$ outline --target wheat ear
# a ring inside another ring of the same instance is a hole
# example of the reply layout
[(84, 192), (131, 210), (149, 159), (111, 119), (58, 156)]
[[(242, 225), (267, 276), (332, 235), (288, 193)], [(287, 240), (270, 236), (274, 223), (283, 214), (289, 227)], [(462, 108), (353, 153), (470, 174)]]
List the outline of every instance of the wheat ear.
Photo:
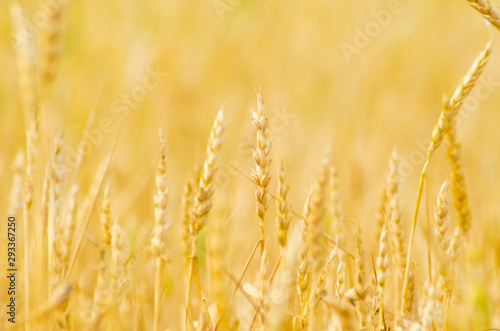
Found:
[(446, 252), (450, 244), (449, 224), (448, 219), (448, 210), (446, 196), (448, 188), (448, 183), (446, 180), (441, 187), (438, 195), (434, 214), (436, 223), (435, 234), (439, 244), (443, 251)]
[(257, 202), (256, 203), (256, 208), (260, 223), (261, 241), (261, 251), (264, 251), (264, 228), (265, 214), (269, 206), (269, 198), (267, 188), (270, 181), (270, 169), (271, 157), (270, 159), (271, 142), (268, 131), (268, 121), (266, 109), (263, 102), (262, 94), (258, 91), (257, 98), (257, 110), (252, 112), (252, 123), (256, 130), (256, 147), (253, 153), (253, 155), (256, 165), (255, 169), (252, 172), (252, 178), (256, 185), (256, 189), (255, 194)]
[(191, 211), (194, 194), (194, 182), (192, 176), (188, 175), (185, 181), (184, 186), (182, 200), (182, 216), (181, 231), (182, 251), (184, 258), (186, 267), (189, 263), (191, 244), (191, 240), (192, 240), (189, 229), (191, 220), (190, 211)]
[[(207, 153), (199, 183), (195, 196), (191, 222), (190, 231), (193, 237), (192, 247), (195, 247), (197, 240), (197, 236), (200, 230), (205, 226), (206, 218), (212, 207), (211, 198), (215, 190), (214, 185), (214, 178), (217, 170), (216, 163), (220, 147), (223, 141), (222, 135), (225, 129), (224, 114), (222, 110), (220, 110), (217, 115), (211, 133), (207, 147)], [(195, 253), (193, 248), (191, 253)]]
[(379, 253), (376, 261), (377, 277), (378, 291), (380, 303), (380, 318), (379, 329), (385, 331), (386, 328), (383, 309), (384, 305), (383, 299), (384, 295), (385, 283), (388, 277), (389, 269), (390, 258), (388, 242), (388, 233), (387, 224), (385, 224), (382, 229), (381, 235), (379, 241)]
[(325, 198), (328, 173), (330, 166), (330, 151), (328, 151), (323, 160), (321, 170), (313, 191), (311, 203), (311, 215), (308, 223), (309, 227), (308, 231), (309, 235), (308, 241), (309, 247), (309, 257), (312, 264), (312, 270), (315, 275), (318, 275), (321, 270), (322, 262), (322, 249), (321, 244), (323, 233), (323, 220), (325, 213)]
[(422, 313), (422, 331), (431, 331), (435, 330), (434, 319), (435, 321), (435, 290), (434, 286), (431, 285), (428, 291), (428, 294), (427, 301)]
[[(332, 219), (335, 236), (337, 243), (342, 246), (346, 247), (345, 238), (345, 231), (344, 216), (340, 196), (339, 181), (337, 169), (333, 166), (331, 166), (330, 171), (330, 189), (332, 208)], [(343, 259), (344, 253), (341, 249), (338, 254), (340, 259)]]
[(284, 248), (286, 244), (287, 238), (287, 232), (290, 222), (290, 218), (289, 205), (287, 199), (288, 192), (289, 190), (289, 186), (285, 184), (285, 170), (283, 160), (280, 160), (278, 171), (278, 193), (276, 197), (277, 215), (276, 227), (277, 237), (278, 243), (281, 249), (282, 258), (284, 258)]
[(62, 21), (64, 10), (66, 5), (58, 2), (48, 13), (48, 18), (45, 26), (40, 35), (40, 66), (42, 86), (46, 88), (51, 84), (55, 77), (58, 58), (60, 53), (61, 44), (62, 26), (63, 25)]
[(356, 308), (359, 318), (359, 325), (360, 329), (364, 328), (366, 324), (366, 315), (365, 306), (366, 308), (365, 298), (367, 294), (367, 290), (365, 282), (365, 274), (364, 251), (362, 242), (361, 231), (361, 226), (358, 226), (356, 236), (356, 253), (355, 257), (356, 271), (356, 275), (354, 287), (355, 292), (356, 296)]
[(311, 269), (308, 256), (309, 245), (308, 242), (308, 225), (311, 212), (310, 202), (312, 196), (312, 192), (309, 192), (307, 196), (302, 217), (302, 222), (299, 227), (301, 234), (300, 240), (301, 239), (298, 257), (297, 282), (297, 290), (301, 311), (301, 323), (304, 323), (304, 318), (305, 316), (308, 297), (311, 273)]
[(17, 66), (19, 78), (19, 86), (21, 101), (23, 108), (25, 119), (31, 118), (31, 114), (36, 113), (37, 97), (38, 92), (37, 89), (37, 76), (36, 59), (35, 44), (33, 38), (33, 34), (22, 7), (18, 2), (13, 2), (10, 7), (10, 13), (14, 25), (15, 37), (15, 46), (17, 61)]
[(453, 128), (447, 132), (445, 136), (447, 147), (446, 151), (449, 168), (451, 189), (454, 201), (454, 206), (457, 212), (458, 224), (464, 236), (470, 230), (471, 216), (466, 189), (465, 180), (462, 162), (460, 155), (460, 145), (456, 140), (455, 131)]
[(100, 218), (100, 226), (101, 224), (100, 231), (101, 235), (102, 249), (106, 252), (108, 251), (111, 243), (111, 235), (110, 231), (111, 223), (111, 216), (110, 199), (109, 201), (110, 193), (110, 184), (108, 183), (104, 189), (104, 195), (103, 199), (101, 203)]
[(497, 29), (500, 30), (500, 16), (496, 8), (492, 6), (489, 0), (466, 0), (469, 5), (482, 15), (485, 19)]
[(167, 234), (168, 228), (170, 224), (168, 218), (167, 211), (168, 197), (168, 193), (166, 169), (166, 143), (163, 137), (160, 137), (161, 145), (161, 156), (157, 170), (156, 181), (157, 192), (154, 198), (155, 216), (155, 220), (154, 233), (151, 242), (151, 246), (152, 252), (156, 259), (155, 291), (154, 300), (154, 330), (157, 331), (160, 329), (160, 310), (161, 288), (161, 272), (166, 254)]
[(306, 317), (311, 321), (305, 325), (309, 326), (312, 330), (316, 330), (320, 327), (319, 320), (316, 315), (317, 304), (323, 295), (326, 283), (327, 277), (331, 270), (334, 262), (337, 255), (336, 249), (334, 249), (328, 256), (317, 277), (316, 284), (314, 289), (311, 293), (308, 305), (306, 311)]
[(125, 268), (127, 243), (124, 232), (117, 219), (116, 218), (110, 230), (111, 236), (111, 267), (112, 273), (110, 279), (111, 291), (116, 302), (123, 300), (126, 294), (125, 287), (128, 281)]

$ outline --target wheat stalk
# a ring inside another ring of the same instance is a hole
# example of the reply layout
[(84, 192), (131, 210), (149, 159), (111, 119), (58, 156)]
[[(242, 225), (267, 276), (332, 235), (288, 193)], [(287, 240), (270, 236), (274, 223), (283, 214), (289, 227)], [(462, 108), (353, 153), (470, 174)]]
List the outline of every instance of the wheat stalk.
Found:
[(221, 145), (223, 141), (222, 135), (225, 129), (224, 116), (222, 108), (217, 114), (211, 132), (207, 147), (207, 153), (199, 183), (194, 199), (194, 205), (191, 214), (190, 235), (191, 233), (191, 262), (189, 266), (186, 294), (185, 326), (188, 331), (189, 319), (191, 304), (191, 286), (195, 265), (195, 255), (199, 232), (205, 225), (207, 216), (212, 207), (211, 199), (215, 191), (214, 184), (214, 178), (217, 170), (216, 163)]
[(427, 151), (427, 155), (426, 160), (420, 175), (419, 184), (413, 217), (411, 230), (409, 239), (403, 289), (403, 297), (407, 289), (409, 266), (411, 259), (413, 242), (414, 238), (419, 209), (427, 168), (429, 164), (431, 156), (443, 140), (444, 135), (450, 130), (454, 118), (460, 109), (463, 103), (475, 85), (489, 59), (492, 49), (492, 44), (491, 42), (486, 45), (484, 50), (477, 56), (469, 70), (462, 80), (449, 100), (445, 102), (439, 120), (433, 130), (431, 142)]

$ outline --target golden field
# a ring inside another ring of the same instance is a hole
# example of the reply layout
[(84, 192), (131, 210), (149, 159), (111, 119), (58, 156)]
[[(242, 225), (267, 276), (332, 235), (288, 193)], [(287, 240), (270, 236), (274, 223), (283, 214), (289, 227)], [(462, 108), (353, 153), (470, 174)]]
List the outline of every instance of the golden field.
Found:
[[(480, 330), (500, 328), (500, 197), (499, 192), (500, 138), (496, 130), (500, 121), (500, 62), (497, 55), (500, 22), (495, 3), (476, 1), (383, 0), (318, 2), (221, 0), (191, 1), (126, 1), (88, 2), (61, 0), (10, 1), (0, 4), (0, 130), (3, 142), (0, 152), (0, 209), (2, 213), (0, 265), (0, 329), (58, 330)], [(416, 222), (414, 218), (419, 188), (422, 192)], [(448, 188), (438, 196), (445, 180)]]

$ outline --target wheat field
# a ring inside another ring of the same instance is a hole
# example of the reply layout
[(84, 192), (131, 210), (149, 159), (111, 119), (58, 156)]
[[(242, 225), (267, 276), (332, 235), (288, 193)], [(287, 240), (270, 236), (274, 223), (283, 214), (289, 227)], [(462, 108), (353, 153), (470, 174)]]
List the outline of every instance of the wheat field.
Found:
[(0, 3), (0, 130), (3, 143), (0, 149), (0, 208), (2, 216), (0, 231), (0, 330), (500, 330), (500, 152), (500, 112), (500, 65), (496, 41), (500, 35), (499, 3), (485, 0), (257, 1), (234, 0), (182, 1), (128, 1), (11, 0)]

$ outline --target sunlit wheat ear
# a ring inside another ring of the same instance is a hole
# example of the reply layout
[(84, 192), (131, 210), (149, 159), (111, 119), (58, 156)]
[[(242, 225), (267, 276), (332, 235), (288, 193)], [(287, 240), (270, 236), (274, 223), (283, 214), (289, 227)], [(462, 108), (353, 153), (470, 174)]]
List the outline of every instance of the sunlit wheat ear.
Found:
[(366, 281), (364, 256), (364, 252), (361, 234), (361, 226), (358, 226), (356, 237), (356, 256), (355, 254), (356, 274), (354, 288), (355, 292), (356, 308), (358, 314), (359, 322), (359, 327), (363, 329), (366, 325), (366, 304), (365, 300), (367, 293)]
[(195, 186), (194, 179), (189, 174), (185, 180), (182, 199), (181, 206), (182, 204), (182, 213), (181, 234), (182, 252), (185, 262), (186, 267), (189, 262), (191, 243), (192, 240), (189, 229), (191, 221), (190, 211), (191, 211), (194, 195), (194, 190)]
[[(52, 244), (52, 249), (53, 255), (50, 260), (53, 264), (53, 269), (50, 280), (53, 282), (52, 287), (49, 291), (55, 295), (60, 287), (67, 285), (64, 281), (64, 276), (68, 268), (75, 227), (76, 225), (76, 206), (77, 208), (76, 196), (78, 192), (78, 185), (73, 185), (70, 190), (68, 198), (68, 212), (66, 215), (66, 219), (60, 221), (55, 230), (54, 242)], [(71, 316), (67, 311), (67, 302), (58, 306), (54, 314), (55, 319), (60, 328), (67, 329), (71, 322)], [(50, 194), (50, 203), (55, 206), (54, 191), (53, 189)], [(53, 210), (54, 208), (49, 209)]]
[(36, 109), (37, 97), (37, 72), (36, 63), (35, 44), (33, 38), (33, 33), (26, 17), (22, 6), (17, 2), (13, 2), (10, 6), (10, 12), (14, 27), (15, 34), (14, 39), (17, 59), (18, 79), (21, 101), (24, 111), (25, 119), (30, 120)]
[[(390, 235), (389, 243), (392, 251), (393, 251), (392, 257), (396, 268), (395, 271), (395, 292), (394, 297), (396, 313), (398, 313), (401, 304), (400, 291), (400, 285), (403, 281), (406, 263), (406, 254), (404, 244), (404, 239), (403, 230), (401, 222), (401, 215), (400, 210), (398, 189), (399, 173), (399, 159), (395, 149), (393, 150), (390, 162), (390, 169), (387, 181), (388, 213), (388, 227)], [(396, 314), (396, 320), (399, 322), (399, 315)]]
[(223, 141), (222, 135), (225, 129), (224, 116), (222, 108), (218, 113), (211, 132), (207, 147), (207, 153), (199, 183), (195, 196), (193, 209), (192, 211), (191, 232), (194, 236), (195, 240), (198, 233), (205, 225), (207, 215), (210, 211), (212, 206), (211, 198), (215, 191), (214, 184), (214, 180), (217, 169), (216, 163), (218, 158), (219, 151)]
[(289, 186), (285, 184), (285, 172), (283, 160), (281, 160), (278, 169), (278, 192), (276, 197), (277, 213), (276, 230), (278, 243), (281, 249), (283, 257), (283, 251), (287, 241), (287, 233), (290, 222), (290, 218), (289, 205), (287, 199), (288, 192), (289, 190)]
[(310, 204), (312, 192), (309, 192), (305, 203), (302, 222), (299, 226), (299, 230), (301, 234), (299, 245), (300, 245), (298, 256), (297, 285), (297, 290), (301, 311), (301, 318), (304, 319), (310, 286), (311, 268), (308, 256), (309, 247), (308, 240), (308, 225), (311, 212), (311, 208)]
[(116, 220), (110, 229), (111, 237), (111, 267), (110, 288), (116, 303), (123, 300), (125, 295), (125, 288), (128, 282), (125, 268), (127, 243), (122, 229), (116, 218)]
[(100, 223), (101, 227), (100, 227), (102, 246), (102, 250), (107, 252), (111, 243), (111, 236), (110, 232), (111, 220), (111, 214), (110, 201), (109, 199), (110, 195), (109, 190), (110, 192), (110, 184), (108, 183), (104, 190), (104, 195), (103, 199), (101, 203), (100, 214)]
[(333, 267), (334, 262), (337, 255), (336, 248), (328, 256), (324, 264), (321, 268), (316, 280), (315, 287), (310, 296), (309, 303), (308, 303), (306, 316), (308, 317), (310, 321), (309, 326), (314, 330), (318, 329), (319, 325), (319, 316), (316, 315), (316, 311), (317, 305), (322, 296), (323, 296), (328, 275)]
[(63, 258), (60, 225), (55, 219), (56, 213), (54, 188), (52, 184), (49, 194), (49, 254), (48, 259), (49, 257), (49, 294), (50, 296), (55, 289), (63, 280), (64, 274)]
[(385, 326), (383, 309), (384, 305), (384, 291), (389, 272), (390, 256), (388, 241), (388, 234), (387, 223), (382, 229), (381, 235), (379, 241), (379, 252), (376, 263), (378, 290), (379, 297), (381, 310), (380, 314), (380, 318), (379, 329), (385, 330), (386, 326)]
[(345, 269), (346, 269), (345, 263), (342, 259), (341, 261), (340, 259), (337, 271), (336, 288), (335, 287), (337, 297), (341, 302), (344, 298), (345, 294), (345, 290), (346, 284), (345, 285), (346, 277), (346, 273)]
[(447, 152), (446, 152), (450, 175), (450, 184), (454, 202), (454, 206), (457, 212), (458, 224), (463, 234), (466, 235), (470, 227), (471, 219), (471, 213), (470, 213), (468, 197), (466, 191), (466, 187), (462, 161), (460, 154), (460, 145), (456, 140), (455, 133), (453, 129), (446, 133)]
[(109, 271), (103, 258), (101, 258), (101, 262), (98, 270), (96, 287), (95, 287), (93, 300), (91, 318), (91, 322), (95, 329), (99, 329), (102, 320), (104, 315), (108, 309), (110, 305), (111, 297), (109, 290)]
[(449, 277), (449, 267), (448, 262), (452, 259), (446, 259), (447, 255), (446, 254), (450, 245), (451, 239), (449, 228), (447, 200), (448, 183), (446, 180), (441, 187), (438, 195), (434, 213), (436, 223), (434, 231), (439, 245), (442, 251), (442, 254), (437, 254), (437, 264), (440, 277), (438, 282), (439, 286), (436, 286), (436, 299), (441, 302), (445, 299), (445, 295), (449, 293), (450, 287), (451, 285)]
[(169, 196), (167, 182), (166, 159), (167, 149), (165, 139), (160, 135), (161, 149), (161, 154), (156, 176), (156, 182), (157, 192), (154, 198), (155, 223), (153, 233), (153, 237), (151, 241), (151, 248), (153, 255), (156, 259), (156, 265), (154, 305), (154, 330), (158, 331), (160, 327), (160, 311), (162, 267), (163, 266), (163, 262), (166, 258), (166, 251), (168, 228), (170, 224), (167, 213), (167, 208)]
[(110, 294), (112, 295), (112, 302), (118, 314), (119, 319), (118, 323), (122, 325), (122, 327), (127, 325), (124, 318), (129, 316), (131, 308), (130, 296), (131, 288), (131, 276), (130, 267), (127, 266), (127, 259), (129, 255), (128, 250), (128, 245), (124, 230), (119, 223), (116, 217), (110, 229), (111, 237), (111, 257), (109, 266), (111, 273), (109, 283)]
[(33, 200), (34, 188), (33, 189), (34, 183), (35, 162), (38, 155), (38, 122), (35, 121), (30, 127), (27, 132), (26, 167), (25, 182), (24, 189), (25, 207), (28, 214), (27, 216), (31, 216)]
[(446, 180), (441, 187), (438, 195), (434, 213), (436, 223), (435, 232), (436, 237), (440, 246), (445, 253), (447, 251), (450, 244), (450, 238), (448, 216), (448, 212), (447, 201), (446, 197), (448, 189), (448, 183)]
[(67, 5), (59, 2), (57, 4), (51, 7), (51, 10), (47, 11), (47, 21), (40, 33), (40, 66), (42, 86), (47, 87), (51, 84), (54, 79), (56, 72), (57, 64), (60, 52), (61, 45), (62, 23), (63, 14), (66, 6)]
[(458, 253), (460, 245), (460, 242), (462, 238), (460, 227), (457, 226), (454, 230), (454, 231), (450, 240), (450, 244), (447, 251), (448, 256), (453, 260), (455, 259)]
[(71, 186), (69, 195), (68, 212), (64, 221), (65, 222), (61, 222), (60, 230), (61, 234), (61, 250), (63, 259), (64, 271), (66, 273), (69, 262), (76, 224), (77, 208), (77, 202), (76, 197), (78, 193), (79, 189), (78, 185)]
[(379, 198), (377, 208), (375, 212), (375, 218), (376, 226), (375, 237), (374, 237), (378, 244), (378, 240), (380, 236), (381, 231), (385, 222), (387, 214), (388, 202), (387, 189), (387, 185), (385, 182), (383, 186), (381, 189), (379, 194)]
[(47, 222), (48, 222), (49, 195), (49, 191), (51, 184), (50, 178), (51, 174), (50, 168), (46, 167), (44, 176), (43, 180), (41, 196), (40, 200), (41, 202), (40, 214), (40, 218), (39, 222), (44, 226), (42, 228), (44, 229), (43, 234), (44, 232), (43, 238), (46, 234), (46, 230), (48, 226)]
[(435, 330), (435, 315), (434, 317), (435, 311), (435, 291), (434, 286), (431, 285), (428, 291), (427, 300), (426, 304), (422, 313), (422, 331), (431, 331)]
[(496, 8), (492, 6), (489, 0), (466, 0), (467, 4), (468, 3), (477, 11), (491, 24), (497, 29), (500, 30), (500, 16)]
[(407, 316), (412, 313), (413, 309), (414, 295), (415, 288), (414, 290), (414, 275), (410, 272), (407, 290), (404, 294), (403, 300), (402, 309), (403, 316)]
[(256, 185), (256, 189), (255, 194), (257, 202), (256, 203), (257, 214), (260, 221), (261, 243), (261, 249), (264, 250), (264, 227), (265, 215), (269, 205), (269, 199), (267, 187), (270, 181), (270, 171), (271, 157), (270, 159), (271, 142), (268, 131), (268, 123), (267, 112), (263, 102), (262, 94), (258, 91), (257, 98), (257, 111), (252, 111), (252, 123), (256, 130), (256, 147), (253, 153), (253, 155), (256, 165), (255, 169), (252, 172), (252, 178)]
[(164, 258), (166, 255), (167, 230), (170, 223), (168, 219), (167, 210), (169, 195), (167, 181), (166, 154), (166, 143), (163, 137), (160, 138), (161, 146), (161, 154), (156, 176), (156, 183), (157, 191), (154, 197), (154, 209), (155, 221), (153, 237), (151, 241), (151, 246), (152, 252), (155, 257), (160, 257)]
[(62, 191), (64, 175), (64, 167), (62, 151), (62, 137), (61, 133), (57, 130), (56, 135), (54, 140), (54, 144), (52, 156), (51, 179), (52, 186), (54, 195), (55, 211), (55, 218), (56, 224), (60, 224), (60, 222)]
[(323, 232), (323, 219), (325, 215), (325, 201), (326, 189), (331, 157), (331, 151), (328, 150), (323, 160), (319, 176), (314, 187), (311, 200), (311, 215), (308, 222), (309, 229), (308, 230), (309, 257), (312, 265), (312, 270), (315, 275), (318, 275), (321, 269), (323, 258), (322, 249), (321, 245)]
[[(292, 229), (288, 236), (287, 244), (285, 249), (283, 270), (281, 287), (286, 295), (288, 304), (287, 315), (293, 314), (293, 310), (297, 297), (297, 274), (299, 267), (299, 260), (298, 262), (299, 251), (302, 247), (302, 234), (303, 226), (302, 222)], [(286, 318), (289, 319), (291, 315)]]
[(486, 45), (484, 50), (477, 56), (467, 74), (464, 76), (452, 95), (449, 100), (445, 101), (444, 105), (437, 124), (433, 129), (431, 142), (428, 148), (427, 154), (427, 158), (429, 161), (431, 155), (440, 145), (443, 139), (445, 132), (449, 131), (455, 117), (461, 108), (467, 97), (470, 93), (472, 89), (476, 84), (488, 61), (492, 50), (492, 44), (491, 42)]
[[(345, 231), (344, 216), (340, 197), (339, 180), (337, 171), (335, 167), (331, 165), (330, 170), (330, 189), (332, 208), (332, 213), (333, 217), (332, 221), (336, 240), (339, 245), (345, 246)], [(339, 250), (339, 257), (343, 259), (344, 252)]]

